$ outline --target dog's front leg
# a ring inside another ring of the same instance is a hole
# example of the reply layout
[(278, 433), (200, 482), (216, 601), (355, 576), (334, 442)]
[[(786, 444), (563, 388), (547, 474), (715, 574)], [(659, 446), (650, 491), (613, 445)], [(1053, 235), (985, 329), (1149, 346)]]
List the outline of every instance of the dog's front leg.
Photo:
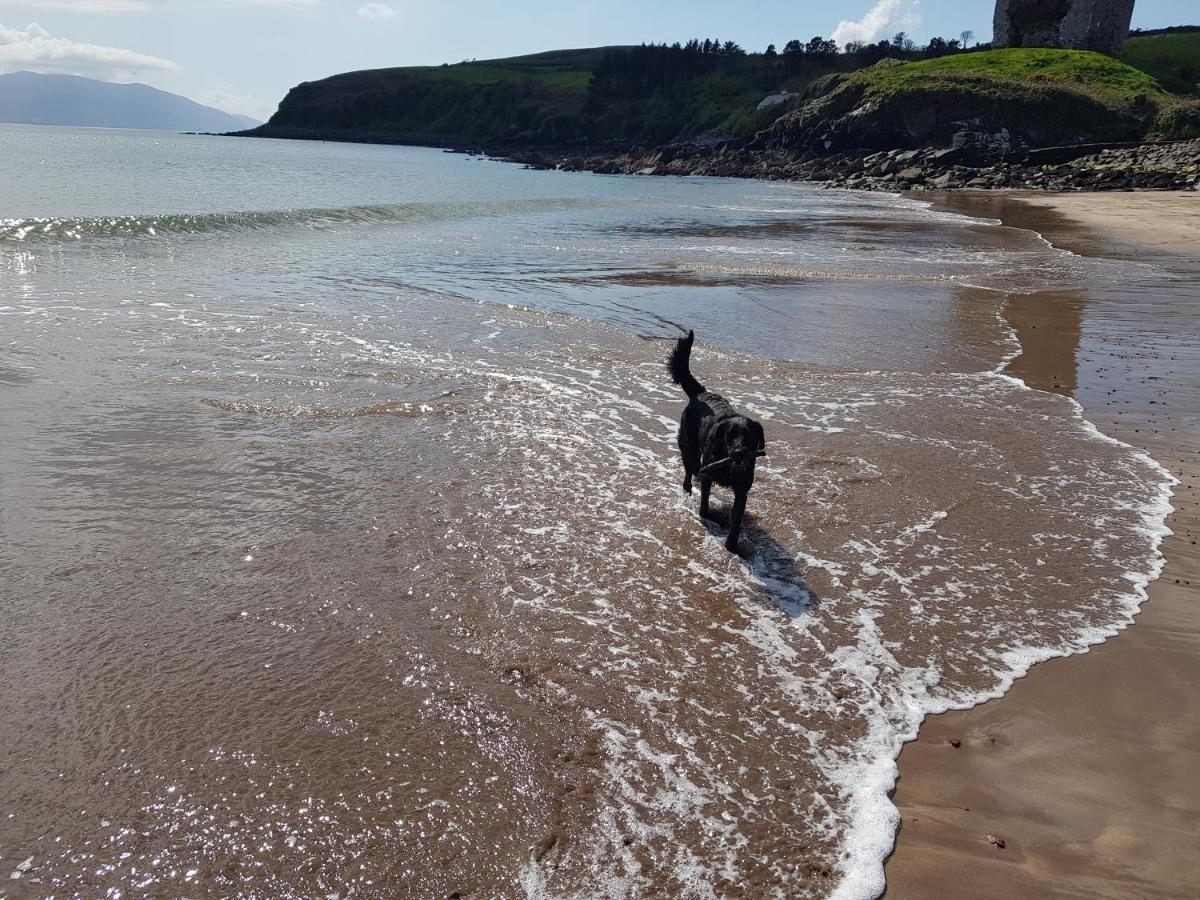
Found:
[(739, 538), (747, 500), (747, 491), (737, 491), (730, 517), (729, 532), (725, 545), (726, 549), (732, 553), (737, 553)]
[(712, 479), (701, 477), (701, 483), (700, 506), (700, 516), (703, 518), (711, 518), (710, 512), (709, 501)]

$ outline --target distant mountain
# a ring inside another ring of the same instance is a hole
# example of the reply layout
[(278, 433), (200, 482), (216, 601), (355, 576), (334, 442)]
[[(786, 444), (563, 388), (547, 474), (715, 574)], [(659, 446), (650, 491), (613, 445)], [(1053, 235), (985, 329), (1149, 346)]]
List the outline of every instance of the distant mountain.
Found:
[(260, 123), (248, 117), (230, 114), (142, 84), (118, 84), (68, 75), (52, 75), (19, 72), (0, 75), (0, 122), (47, 125), (63, 125), (179, 131), (225, 132), (253, 127)]

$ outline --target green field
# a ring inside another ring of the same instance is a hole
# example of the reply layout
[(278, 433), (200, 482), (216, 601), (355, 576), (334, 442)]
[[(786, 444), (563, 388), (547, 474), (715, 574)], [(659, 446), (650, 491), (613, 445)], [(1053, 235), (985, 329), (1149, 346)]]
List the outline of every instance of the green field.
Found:
[(1120, 60), (1154, 76), (1166, 90), (1183, 94), (1200, 95), (1200, 31), (1139, 37), (1130, 37)]
[(937, 109), (943, 117), (971, 119), (975, 110), (994, 126), (1001, 125), (1039, 143), (1050, 141), (1073, 143), (1078, 141), (1118, 141), (1193, 137), (1200, 134), (1200, 101), (1167, 91), (1153, 75), (1105, 55), (1086, 51), (1039, 49), (1000, 49), (906, 63), (887, 61), (847, 76), (840, 91), (857, 91), (892, 110), (898, 117), (907, 109)]
[(490, 85), (502, 82), (529, 83), (552, 89), (585, 92), (594, 69), (608, 52), (624, 48), (610, 47), (599, 47), (552, 51), (524, 56), (482, 61), (467, 61), (450, 65), (381, 70), (410, 77), (478, 85)]
[(547, 88), (572, 91), (585, 91), (591, 76), (587, 70), (571, 70), (530, 72), (489, 64), (462, 64), (452, 67), (417, 67), (401, 70), (405, 77), (434, 81), (442, 81), (481, 86), (503, 83), (518, 83), (531, 82)]
[(866, 69), (852, 77), (865, 79), (874, 93), (936, 89), (952, 84), (975, 83), (982, 90), (1028, 89), (1049, 86), (1063, 87), (1091, 94), (1103, 94), (1115, 100), (1131, 100), (1140, 95), (1160, 97), (1166, 93), (1156, 80), (1145, 72), (1102, 54), (1085, 51), (1041, 49), (1002, 49)]

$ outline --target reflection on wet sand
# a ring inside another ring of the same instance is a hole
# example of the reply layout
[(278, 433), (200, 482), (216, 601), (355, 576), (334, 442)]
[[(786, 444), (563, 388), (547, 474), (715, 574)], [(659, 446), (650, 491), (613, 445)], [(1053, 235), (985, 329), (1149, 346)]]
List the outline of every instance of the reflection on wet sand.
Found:
[(1078, 384), (1078, 355), (1087, 300), (1085, 291), (1072, 291), (1047, 294), (1037, 293), (1013, 296), (1006, 305), (1005, 316), (1016, 332), (1021, 348), (1020, 354), (1006, 366), (1006, 371), (1036, 389), (1074, 397)]

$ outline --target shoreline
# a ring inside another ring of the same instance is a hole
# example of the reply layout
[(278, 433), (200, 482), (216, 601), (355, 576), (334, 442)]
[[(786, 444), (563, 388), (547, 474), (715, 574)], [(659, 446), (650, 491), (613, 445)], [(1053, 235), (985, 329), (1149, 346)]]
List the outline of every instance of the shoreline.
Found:
[(1137, 189), (1161, 191), (1200, 190), (1200, 139), (1146, 140), (1025, 148), (971, 145), (902, 147), (884, 150), (854, 149), (818, 157), (780, 149), (766, 149), (730, 138), (623, 149), (560, 145), (542, 147), (481, 143), (448, 136), (419, 133), (297, 128), (266, 125), (253, 129), (213, 136), (258, 139), (355, 143), (420, 147), (492, 159), (534, 169), (610, 175), (717, 177), (808, 182), (834, 188), (890, 192), (907, 190), (944, 191), (1012, 190), (1106, 192)]
[[(1160, 546), (1166, 565), (1135, 617), (1136, 625), (1078, 655), (1035, 666), (1002, 697), (968, 709), (929, 716), (897, 760), (900, 776), (893, 798), (902, 818), (894, 851), (886, 863), (887, 897), (918, 898), (971, 892), (982, 897), (1101, 896), (1194, 896), (1200, 892), (1200, 874), (1187, 862), (1197, 850), (1200, 797), (1194, 774), (1200, 755), (1193, 745), (1200, 728), (1200, 627), (1193, 620), (1199, 565), (1200, 506), (1193, 489), (1200, 477), (1200, 391), (1170, 391), (1169, 384), (1195, 370), (1144, 332), (1192, 314), (1200, 303), (1181, 309), (1146, 298), (1126, 305), (1092, 297), (1074, 298), (1038, 294), (1013, 296), (1003, 312), (1022, 344), (1022, 353), (1003, 370), (1037, 389), (1072, 395), (1101, 433), (1147, 452), (1178, 478), (1169, 525), (1174, 531)], [(1095, 195), (961, 194), (930, 197), (939, 208), (1001, 220), (1005, 225), (1036, 231), (1054, 245), (1083, 255), (1186, 264), (1200, 226), (1200, 198), (1192, 193)], [(1079, 343), (1084, 325), (1104, 335), (1093, 347)], [(1075, 336), (1075, 346), (1064, 346), (1063, 335)]]

